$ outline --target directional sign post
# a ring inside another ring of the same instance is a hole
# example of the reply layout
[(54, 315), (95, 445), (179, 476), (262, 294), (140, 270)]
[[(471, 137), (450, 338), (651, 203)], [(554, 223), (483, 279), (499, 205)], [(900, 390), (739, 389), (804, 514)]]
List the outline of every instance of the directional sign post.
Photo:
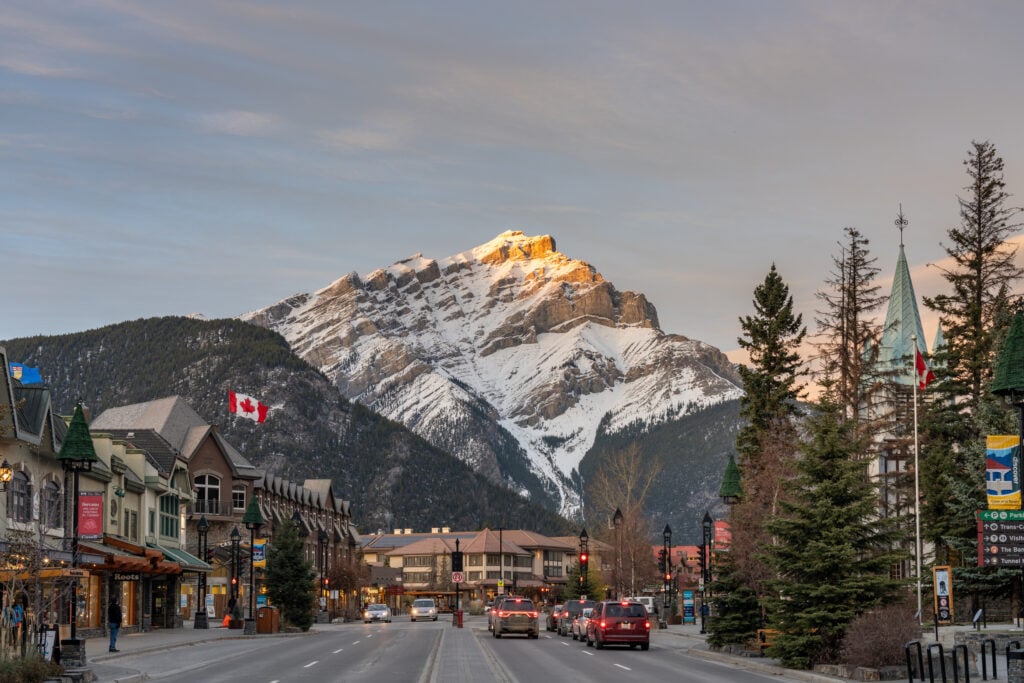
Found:
[(1024, 567), (1024, 511), (1016, 510), (986, 510), (977, 512), (978, 546), (978, 567), (992, 566)]

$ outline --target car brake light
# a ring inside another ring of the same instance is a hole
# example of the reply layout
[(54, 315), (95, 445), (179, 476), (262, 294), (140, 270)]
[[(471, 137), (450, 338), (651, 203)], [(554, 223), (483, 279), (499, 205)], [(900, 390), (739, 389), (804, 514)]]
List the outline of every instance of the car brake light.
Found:
[(599, 624), (599, 625), (601, 629), (605, 629), (606, 627), (606, 623), (603, 619)]
[(528, 613), (531, 618), (537, 618), (538, 616), (538, 612), (537, 612), (533, 611), (535, 612), (530, 612)]
[(650, 628), (650, 622), (648, 621), (646, 621), (644, 626), (648, 631)]
[(620, 602), (620, 605), (624, 606), (628, 606), (629, 604), (629, 602), (627, 601), (624, 601)]

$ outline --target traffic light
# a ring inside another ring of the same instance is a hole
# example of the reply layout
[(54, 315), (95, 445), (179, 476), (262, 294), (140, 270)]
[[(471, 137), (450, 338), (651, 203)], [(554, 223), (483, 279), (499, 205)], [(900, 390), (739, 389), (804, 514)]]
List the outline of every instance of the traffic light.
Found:
[(330, 578), (326, 577), (324, 579), (324, 587), (327, 588), (329, 587), (330, 582)]
[(451, 554), (451, 566), (453, 572), (459, 572), (463, 571), (463, 553), (460, 551), (453, 551)]
[(581, 577), (586, 576), (588, 569), (588, 565), (589, 557), (588, 552), (584, 551), (580, 553), (580, 571)]
[(672, 577), (671, 573), (667, 572), (664, 575), (664, 579), (666, 583), (667, 583), (671, 582), (672, 578)]
[(706, 555), (704, 546), (698, 546), (698, 554), (700, 565), (702, 572), (706, 569)]
[(238, 577), (233, 576), (231, 579), (231, 583), (232, 587), (237, 587), (238, 583)]
[(667, 573), (666, 560), (666, 555), (663, 547), (658, 554), (658, 564), (659, 572), (663, 574)]

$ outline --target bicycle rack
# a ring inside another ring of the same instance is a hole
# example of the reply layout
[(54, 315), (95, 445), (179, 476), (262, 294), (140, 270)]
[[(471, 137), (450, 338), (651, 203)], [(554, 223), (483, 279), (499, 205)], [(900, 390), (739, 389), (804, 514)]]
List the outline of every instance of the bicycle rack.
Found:
[(937, 648), (939, 653), (940, 670), (943, 683), (946, 683), (946, 674), (944, 656), (944, 649), (942, 643), (932, 643), (927, 647), (928, 657), (928, 666), (930, 683), (934, 683), (935, 681), (932, 656), (932, 651)]
[[(959, 650), (962, 654), (964, 673), (964, 683), (970, 683), (968, 648), (964, 643), (953, 647), (952, 652), (952, 665), (953, 683), (959, 683), (959, 676), (957, 654)], [(945, 681), (945, 677), (943, 673), (943, 681)]]
[(911, 648), (915, 646), (917, 657), (917, 665), (916, 670), (922, 683), (924, 682), (924, 672), (922, 648), (920, 641), (914, 640), (905, 643), (905, 651), (907, 666), (908, 679), (909, 683), (914, 683), (914, 674), (915, 668), (911, 656)]
[(982, 680), (984, 681), (988, 680), (987, 675), (987, 667), (985, 658), (986, 646), (987, 644), (991, 644), (992, 676), (995, 680), (998, 676), (997, 670), (996, 647), (995, 639), (983, 639), (980, 644), (981, 645), (980, 656), (981, 662)]

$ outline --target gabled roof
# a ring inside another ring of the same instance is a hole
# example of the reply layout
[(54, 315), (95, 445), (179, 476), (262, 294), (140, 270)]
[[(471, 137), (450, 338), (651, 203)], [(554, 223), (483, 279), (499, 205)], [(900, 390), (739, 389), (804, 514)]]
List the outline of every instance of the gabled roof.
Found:
[(56, 453), (67, 430), (67, 424), (61, 419), (55, 419), (53, 415), (51, 394), (47, 385), (23, 385), (17, 380), (10, 376), (9, 360), (5, 348), (0, 347), (0, 387), (2, 394), (0, 405), (5, 405), (8, 409), (0, 418), (0, 431), (5, 432), (4, 437), (24, 441)]
[(163, 475), (167, 476), (172, 472), (176, 460), (179, 456), (178, 452), (157, 432), (152, 429), (108, 429), (102, 430), (113, 438), (127, 443), (130, 447), (144, 451), (150, 461)]
[(391, 556), (418, 555), (435, 555), (449, 553), (455, 550), (454, 539), (448, 539), (437, 536), (431, 536), (431, 537), (420, 539), (415, 542), (405, 546), (396, 548), (384, 554)]
[(510, 530), (504, 530), (499, 533), (486, 528), (477, 534), (474, 538), (462, 546), (461, 550), (466, 553), (493, 554), (502, 553), (512, 555), (518, 555), (529, 554), (529, 552), (513, 541), (513, 535), (518, 533), (521, 540), (527, 537), (521, 535), (531, 532), (517, 532)]
[(908, 267), (903, 244), (901, 242), (879, 350), (879, 369), (893, 373), (890, 381), (899, 384), (912, 385), (915, 380), (913, 371), (914, 343), (911, 337), (916, 335), (917, 346), (923, 356), (928, 353), (916, 298)]

